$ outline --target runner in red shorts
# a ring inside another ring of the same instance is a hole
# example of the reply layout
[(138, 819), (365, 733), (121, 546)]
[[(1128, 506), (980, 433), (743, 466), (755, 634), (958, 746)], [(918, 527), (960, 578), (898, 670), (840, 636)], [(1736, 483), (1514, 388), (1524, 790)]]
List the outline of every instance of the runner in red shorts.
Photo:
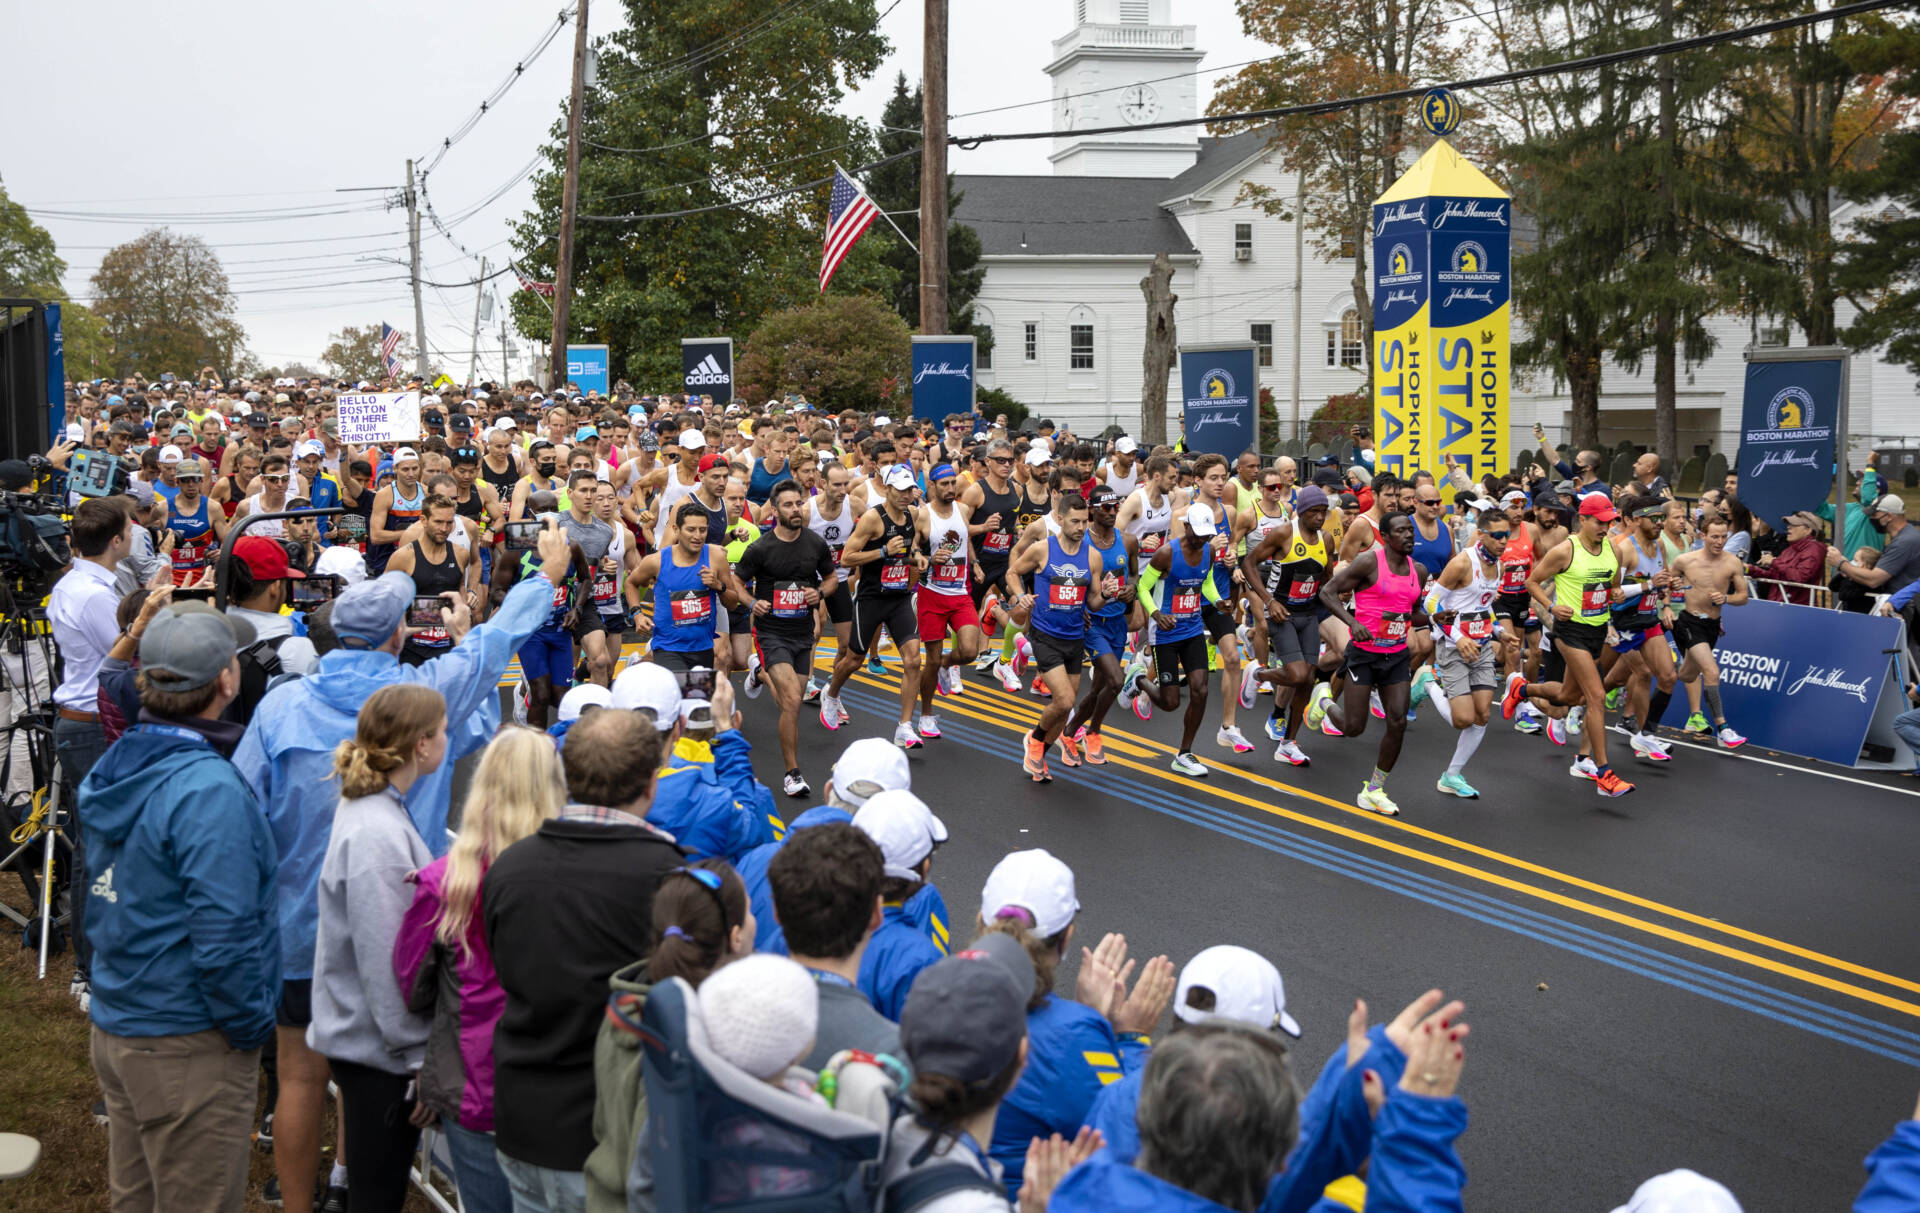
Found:
[[(970, 530), (971, 511), (957, 500), (959, 478), (952, 464), (941, 463), (928, 472), (929, 501), (921, 510), (920, 534), (930, 557), (915, 598), (918, 630), (925, 654), (921, 668), (921, 711), (918, 734), (928, 739), (941, 737), (934, 706), (935, 694), (960, 695), (963, 689), (960, 667), (974, 659), (982, 645), (981, 625), (970, 593), (974, 577), (984, 580), (983, 572), (971, 558)], [(955, 639), (951, 653), (942, 654), (945, 638), (950, 631)]]

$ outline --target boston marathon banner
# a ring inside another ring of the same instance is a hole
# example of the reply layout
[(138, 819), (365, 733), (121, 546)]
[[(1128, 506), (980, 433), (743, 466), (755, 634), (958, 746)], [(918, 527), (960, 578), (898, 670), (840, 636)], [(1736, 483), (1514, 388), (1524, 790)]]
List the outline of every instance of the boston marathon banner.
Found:
[(939, 420), (952, 413), (971, 414), (976, 411), (975, 396), (976, 338), (971, 335), (916, 335), (911, 337), (910, 365), (912, 416), (917, 419)]
[(1183, 346), (1178, 353), (1186, 451), (1194, 453), (1217, 453), (1232, 461), (1245, 451), (1257, 448), (1258, 427), (1257, 418), (1258, 385), (1255, 347), (1242, 344)]
[(1754, 515), (1779, 530), (1787, 513), (1818, 509), (1830, 496), (1835, 468), (1835, 453), (1846, 388), (1846, 351), (1839, 349), (1747, 350), (1742, 432), (1738, 457), (1739, 497)]
[(731, 401), (733, 394), (733, 343), (731, 338), (682, 338), (684, 389), (690, 395), (710, 395), (716, 404), (723, 405)]
[(1510, 199), (1490, 180), (1440, 138), (1373, 206), (1374, 307), (1374, 431), (1378, 469), (1404, 477), (1422, 469), (1440, 475), (1449, 456), (1473, 478), (1509, 467)]

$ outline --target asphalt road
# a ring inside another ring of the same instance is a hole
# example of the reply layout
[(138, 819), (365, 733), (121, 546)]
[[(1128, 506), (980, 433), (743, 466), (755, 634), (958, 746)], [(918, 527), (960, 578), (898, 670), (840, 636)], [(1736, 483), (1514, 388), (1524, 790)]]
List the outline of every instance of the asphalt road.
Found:
[[(986, 872), (1008, 850), (1044, 846), (1074, 867), (1081, 903), (1080, 942), (1120, 930), (1138, 957), (1164, 952), (1180, 965), (1205, 945), (1239, 943), (1275, 960), (1305, 1035), (1296, 1050), (1304, 1083), (1341, 1041), (1352, 1000), (1364, 997), (1378, 1022), (1433, 985), (1465, 1000), (1472, 1029), (1463, 1089), (1473, 1120), (1462, 1142), (1472, 1207), (1494, 1210), (1612, 1210), (1646, 1177), (1684, 1165), (1725, 1182), (1750, 1211), (1848, 1208), (1863, 1179), (1861, 1159), (1912, 1111), (1920, 1077), (1920, 934), (1912, 926), (1914, 856), (1920, 856), (1920, 787), (1895, 777), (1837, 777), (1786, 755), (1686, 749), (1664, 767), (1626, 759), (1637, 792), (1609, 801), (1566, 774), (1571, 752), (1496, 722), (1467, 773), (1483, 799), (1463, 803), (1433, 790), (1455, 737), (1431, 712), (1412, 725), (1391, 789), (1404, 815), (1391, 821), (1352, 808), (1351, 797), (1372, 767), (1380, 721), (1360, 740), (1303, 735), (1311, 768), (1273, 763), (1270, 744), (1242, 757), (1213, 745), (1217, 701), (1197, 747), (1212, 776), (1194, 780), (1168, 771), (1178, 720), (1161, 714), (1145, 725), (1118, 708), (1108, 723), (1108, 766), (1067, 771), (1054, 759), (1052, 783), (1037, 786), (1019, 769), (1019, 737), (1041, 702), (969, 672), (964, 696), (940, 702), (944, 737), (914, 754), (915, 788), (952, 830), (932, 870), (965, 938)], [(840, 747), (861, 735), (891, 735), (898, 684), (861, 675), (844, 696), (853, 724), (830, 735), (810, 709), (802, 722), (803, 768), (818, 792)], [(763, 778), (777, 789), (780, 765), (770, 698), (741, 704)], [(1242, 722), (1257, 743), (1268, 700)]]

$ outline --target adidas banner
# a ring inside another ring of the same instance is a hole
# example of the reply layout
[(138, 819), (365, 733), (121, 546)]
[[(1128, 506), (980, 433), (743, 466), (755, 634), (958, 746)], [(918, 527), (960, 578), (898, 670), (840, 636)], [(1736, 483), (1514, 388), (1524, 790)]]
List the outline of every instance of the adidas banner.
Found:
[(683, 382), (687, 393), (711, 396), (715, 403), (724, 405), (733, 398), (733, 343), (731, 338), (715, 338), (682, 338)]

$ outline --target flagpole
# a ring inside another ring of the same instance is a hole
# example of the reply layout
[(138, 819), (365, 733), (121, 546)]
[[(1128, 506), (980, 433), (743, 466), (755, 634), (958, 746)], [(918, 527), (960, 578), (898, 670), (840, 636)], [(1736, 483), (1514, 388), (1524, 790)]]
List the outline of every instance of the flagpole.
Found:
[[(908, 238), (887, 212), (876, 204), (873, 204), (876, 211), (912, 250), (917, 254), (918, 250), (913, 241)], [(848, 173), (836, 162), (833, 167), (853, 184), (854, 188), (871, 204), (872, 200), (858, 181), (852, 174)]]

